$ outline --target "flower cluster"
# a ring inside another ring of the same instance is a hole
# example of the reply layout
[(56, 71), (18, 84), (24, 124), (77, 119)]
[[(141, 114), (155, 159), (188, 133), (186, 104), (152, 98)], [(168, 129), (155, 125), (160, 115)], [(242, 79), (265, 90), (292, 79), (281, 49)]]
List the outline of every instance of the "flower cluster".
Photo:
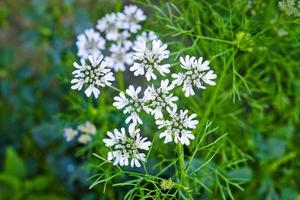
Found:
[[(146, 35), (152, 36), (148, 39), (156, 39), (157, 37), (153, 32), (151, 33), (144, 32), (139, 35), (138, 31), (143, 27), (139, 23), (146, 20), (146, 16), (141, 9), (134, 5), (128, 5), (130, 6), (125, 6), (122, 12), (105, 14), (106, 15), (97, 21), (96, 29), (91, 28), (86, 30), (81, 34), (79, 35), (77, 40), (78, 56), (84, 59), (91, 55), (96, 57), (100, 55), (105, 55), (105, 60), (108, 66), (116, 71), (126, 71), (126, 66), (130, 66), (133, 62), (132, 55), (132, 49), (137, 38), (142, 38), (148, 36)], [(106, 51), (107, 48), (110, 51)]]
[(78, 126), (77, 125), (77, 129), (74, 129), (69, 127), (64, 129), (64, 136), (67, 142), (69, 142), (73, 140), (76, 136), (80, 136), (78, 138), (78, 142), (82, 144), (86, 144), (90, 142), (92, 139), (92, 138), (96, 133), (96, 129), (95, 125), (92, 124), (88, 121), (85, 122), (85, 123)]
[(171, 90), (175, 87), (174, 86), (173, 84), (169, 84), (169, 80), (168, 79), (160, 81), (162, 82), (159, 88), (155, 88), (152, 84), (152, 86), (148, 86), (144, 94), (144, 100), (148, 103), (148, 107), (150, 112), (154, 117), (156, 119), (164, 118), (163, 117), (163, 110), (169, 107), (173, 108), (177, 108), (177, 106), (176, 102), (179, 98), (172, 93), (171, 94)]
[(89, 55), (88, 60), (81, 59), (81, 64), (74, 62), (73, 66), (77, 69), (73, 71), (74, 77), (71, 81), (72, 85), (73, 84), (71, 88), (74, 89), (81, 90), (84, 84), (88, 85), (86, 89), (85, 90), (85, 94), (89, 97), (92, 93), (97, 99), (100, 94), (99, 86), (100, 87), (111, 86), (111, 82), (115, 80), (113, 74), (109, 68), (107, 68), (106, 62), (103, 62), (103, 55), (99, 56), (96, 60), (92, 55)]
[(91, 28), (92, 29), (86, 29), (84, 33), (79, 35), (77, 40), (76, 44), (78, 48), (78, 56), (82, 58), (86, 58), (90, 55), (96, 57), (101, 55), (101, 50), (104, 50), (105, 48), (105, 39), (100, 36), (100, 33), (96, 32), (95, 30)]
[(148, 86), (144, 93), (143, 97), (139, 97), (139, 93), (142, 91), (140, 86), (135, 89), (131, 84), (126, 91), (126, 93), (122, 92), (119, 93), (119, 96), (114, 97), (114, 101), (113, 105), (118, 109), (122, 109), (124, 114), (130, 114), (125, 121), (126, 123), (130, 123), (135, 126), (138, 124), (143, 124), (143, 122), (139, 115), (140, 112), (143, 111), (154, 116), (155, 119), (159, 119), (163, 117), (163, 111), (168, 107), (177, 108), (176, 102), (179, 98), (170, 92), (174, 87), (174, 85), (170, 84), (168, 79), (161, 81), (161, 86), (157, 88), (154, 87), (154, 85)]
[(152, 79), (157, 79), (157, 77), (154, 72), (156, 70), (162, 75), (164, 76), (165, 74), (170, 72), (169, 67), (170, 69), (171, 64), (161, 64), (161, 62), (165, 59), (169, 57), (169, 52), (167, 49), (167, 45), (162, 43), (160, 40), (153, 40), (151, 44), (152, 45), (147, 45), (146, 41), (137, 42), (135, 47), (133, 48), (135, 52), (133, 56), (133, 58), (135, 62), (133, 65), (130, 69), (130, 71), (133, 71), (135, 76), (144, 75), (144, 73), (146, 78), (149, 82)]
[(138, 95), (140, 93), (141, 89), (141, 87), (137, 87), (137, 89), (135, 89), (131, 84), (128, 89), (126, 91), (127, 98), (123, 92), (120, 93), (119, 96), (114, 97), (114, 101), (113, 105), (118, 109), (123, 109), (123, 113), (125, 114), (129, 114), (129, 117), (124, 121), (127, 123), (132, 122), (133, 125), (142, 124), (144, 124), (139, 116), (139, 113), (144, 109), (146, 109), (144, 100), (139, 98)]
[(168, 115), (169, 113), (168, 119), (164, 119), (164, 118), (156, 120), (156, 124), (157, 124), (159, 129), (160, 129), (164, 128), (165, 130), (160, 134), (160, 138), (161, 138), (165, 137), (164, 142), (164, 143), (168, 143), (172, 141), (176, 143), (180, 142), (181, 143), (187, 145), (191, 144), (190, 143), (189, 139), (193, 140), (195, 138), (193, 134), (192, 135), (192, 130), (195, 129), (197, 124), (198, 124), (198, 120), (194, 119), (198, 116), (195, 114), (191, 114), (193, 115), (188, 116), (188, 110), (180, 110), (178, 114), (176, 107), (172, 110), (168, 107), (167, 106)]
[(113, 164), (115, 165), (126, 166), (130, 163), (131, 167), (135, 166), (139, 167), (141, 166), (140, 162), (146, 162), (146, 157), (145, 153), (142, 153), (139, 151), (144, 150), (149, 150), (149, 146), (151, 145), (151, 142), (146, 140), (148, 139), (146, 138), (141, 137), (140, 133), (140, 129), (136, 129), (132, 127), (128, 130), (129, 136), (126, 132), (124, 128), (120, 128), (122, 129), (120, 131), (116, 129), (112, 132), (107, 132), (107, 134), (109, 138), (104, 139), (103, 141), (107, 147), (109, 147), (113, 150), (108, 153), (108, 160), (114, 160)]
[[(113, 98), (113, 106), (122, 111), (126, 116), (125, 124), (128, 124), (128, 133), (126, 133), (125, 128), (116, 129), (112, 132), (107, 132), (108, 137), (103, 140), (106, 146), (112, 149), (108, 154), (108, 160), (112, 160), (114, 165), (126, 166), (130, 164), (133, 167), (140, 167), (142, 162), (146, 162), (146, 154), (141, 151), (148, 151), (151, 142), (141, 136), (139, 126), (143, 125), (143, 114), (152, 116), (159, 132), (159, 138), (163, 138), (165, 143), (173, 142), (185, 145), (189, 145), (191, 141), (195, 139), (193, 132), (198, 124), (197, 115), (192, 113), (185, 109), (181, 110), (178, 104), (179, 98), (173, 93), (181, 87), (186, 97), (188, 97), (196, 94), (193, 88), (205, 89), (207, 85), (215, 85), (216, 74), (209, 68), (209, 61), (205, 61), (202, 57), (198, 58), (191, 56), (180, 57), (181, 72), (172, 72), (171, 66), (176, 65), (176, 63), (168, 63), (170, 55), (167, 44), (163, 43), (154, 32), (143, 32), (138, 35), (138, 31), (143, 27), (138, 23), (147, 19), (142, 10), (135, 6), (126, 6), (122, 13), (112, 13), (105, 15), (102, 19), (98, 20), (97, 26), (98, 33), (92, 29), (87, 30), (84, 34), (79, 36), (77, 44), (79, 49), (78, 54), (81, 58), (81, 64), (73, 63), (76, 70), (72, 73), (76, 76), (72, 81), (72, 89), (76, 89), (80, 90), (86, 84), (85, 94), (90, 97), (92, 93), (96, 99), (100, 94), (100, 87), (110, 86), (114, 89), (111, 82), (115, 79), (111, 70), (118, 71), (125, 71), (128, 65), (134, 76), (143, 76), (146, 80), (146, 85), (143, 90), (142, 86), (136, 86), (131, 85), (124, 91), (118, 90), (119, 94)], [(77, 135), (73, 132), (69, 131), (68, 136)], [(105, 54), (104, 49), (108, 49), (110, 54)], [(172, 81), (166, 76), (171, 73)], [(161, 80), (158, 86), (155, 80)], [(84, 132), (82, 128), (79, 130)]]
[(124, 114), (130, 114), (125, 121), (127, 123), (131, 123), (130, 127), (134, 127), (140, 124), (144, 124), (139, 114), (143, 111), (153, 116), (159, 129), (166, 129), (160, 133), (160, 138), (165, 137), (164, 143), (167, 143), (173, 141), (176, 143), (180, 142), (185, 145), (190, 145), (190, 140), (194, 140), (194, 135), (192, 134), (192, 130), (195, 129), (198, 122), (196, 119), (197, 115), (193, 114), (189, 116), (187, 115), (188, 111), (186, 110), (180, 110), (178, 115), (177, 112), (177, 102), (179, 98), (172, 93), (171, 90), (174, 89), (174, 85), (169, 83), (168, 79), (161, 81), (161, 84), (159, 88), (155, 88), (154, 86), (148, 86), (144, 92), (144, 96), (139, 98), (138, 95), (141, 91), (141, 86), (136, 89), (131, 85), (129, 87), (126, 91), (126, 93), (121, 92), (119, 96), (115, 96), (113, 105), (118, 109), (122, 109)]
[[(123, 110), (124, 114), (129, 115), (125, 121), (127, 124), (130, 123), (129, 128), (134, 129), (139, 125), (144, 124), (140, 114), (143, 112), (152, 115), (155, 120), (158, 130), (160, 129), (159, 138), (164, 138), (164, 143), (168, 143), (173, 141), (185, 145), (189, 145), (191, 140), (195, 139), (193, 132), (198, 123), (197, 116), (196, 114), (188, 114), (189, 110), (178, 110), (178, 105), (176, 104), (179, 99), (173, 92), (177, 87), (182, 86), (183, 91), (187, 97), (195, 94), (193, 87), (196, 87), (200, 89), (205, 89), (207, 85), (215, 85), (214, 79), (216, 78), (216, 74), (209, 68), (209, 61), (204, 61), (202, 57), (196, 59), (196, 57), (187, 55), (185, 58), (180, 57), (180, 66), (185, 71), (171, 74), (174, 79), (172, 82), (169, 79), (161, 80), (159, 87), (156, 87), (154, 83), (146, 87), (142, 95), (142, 89), (141, 85), (136, 88), (131, 84), (125, 92), (120, 92), (118, 96), (114, 97), (113, 105), (118, 109)], [(153, 72), (149, 72), (146, 70), (156, 69), (159, 64), (154, 62), (152, 63), (140, 62), (142, 63), (134, 63), (132, 68), (136, 67), (135, 73), (139, 70), (143, 73), (138, 73), (138, 75), (145, 75), (146, 79), (149, 81), (158, 77), (156, 75), (152, 76)], [(147, 55), (161, 55), (162, 58), (165, 53), (158, 53), (165, 51), (165, 48), (162, 49), (158, 48), (148, 48), (146, 44), (146, 48), (140, 54), (136, 52), (134, 57), (145, 58), (145, 51)], [(109, 156), (111, 159), (116, 158), (117, 153), (113, 153), (111, 152)], [(147, 73), (151, 73), (151, 75), (147, 77)], [(164, 64), (170, 66), (170, 64)]]
[(280, 0), (278, 4), (280, 9), (288, 16), (300, 17), (300, 0), (282, 0), (281, 2)]
[(183, 86), (182, 90), (185, 92), (185, 96), (187, 97), (195, 95), (195, 93), (193, 89), (193, 85), (199, 89), (204, 89), (206, 88), (205, 84), (211, 85), (215, 85), (215, 82), (213, 80), (217, 77), (208, 65), (209, 65), (209, 61), (204, 61), (203, 63), (203, 57), (201, 57), (197, 60), (194, 56), (190, 57), (188, 54), (185, 58), (181, 57), (180, 58), (180, 63), (181, 68), (185, 70), (185, 72), (176, 73), (172, 74), (172, 78), (174, 78), (173, 84), (180, 86), (181, 85)]
[[(80, 90), (85, 82), (87, 84), (87, 88), (84, 93), (89, 97), (92, 93), (96, 99), (99, 97), (100, 91), (99, 86), (104, 87), (112, 84), (109, 82), (116, 80), (109, 69), (113, 69), (115, 71), (125, 71), (127, 67), (132, 66), (134, 62), (134, 50), (140, 50), (140, 44), (146, 41), (151, 42), (157, 39), (156, 43), (160, 45), (157, 35), (153, 32), (139, 32), (143, 26), (139, 25), (142, 21), (146, 20), (146, 16), (141, 9), (134, 5), (128, 5), (130, 6), (125, 6), (122, 12), (105, 14), (105, 16), (98, 20), (95, 28), (90, 28), (78, 35), (76, 44), (78, 49), (77, 55), (81, 58), (81, 64), (74, 63), (75, 69), (73, 73), (76, 77), (70, 82), (74, 85), (70, 88)], [(91, 61), (101, 61), (95, 67)], [(153, 48), (159, 48), (155, 44)], [(162, 73), (166, 71), (161, 69)], [(167, 47), (164, 44), (163, 47)]]

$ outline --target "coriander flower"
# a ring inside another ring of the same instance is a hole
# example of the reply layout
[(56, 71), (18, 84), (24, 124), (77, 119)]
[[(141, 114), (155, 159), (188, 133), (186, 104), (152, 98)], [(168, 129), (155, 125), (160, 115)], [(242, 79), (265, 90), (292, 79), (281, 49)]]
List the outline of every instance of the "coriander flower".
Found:
[(161, 64), (161, 62), (165, 59), (169, 57), (169, 52), (167, 49), (167, 44), (162, 44), (161, 40), (153, 40), (152, 43), (151, 47), (147, 46), (147, 45), (146, 41), (141, 42), (137, 42), (133, 49), (135, 52), (133, 56), (133, 58), (135, 62), (131, 68), (130, 67), (130, 71), (134, 71), (134, 75), (136, 76), (143, 75), (145, 74), (146, 78), (148, 81), (152, 79), (157, 79), (157, 77), (154, 72), (156, 70), (160, 72), (160, 74), (164, 76), (165, 74), (170, 72), (170, 64)]
[(122, 23), (120, 20), (119, 14), (113, 13), (109, 13), (111, 14), (106, 14), (104, 17), (99, 20), (98, 21), (96, 27), (99, 31), (104, 32), (105, 32), (107, 41), (108, 40), (112, 40), (114, 41), (118, 39), (118, 32), (121, 27)]
[(121, 32), (118, 34), (118, 38), (117, 40), (118, 44), (122, 45), (123, 46), (127, 49), (130, 49), (131, 48), (133, 44), (129, 39), (131, 35), (127, 32), (129, 31), (124, 30), (126, 31)]
[(71, 128), (65, 128), (64, 131), (64, 137), (65, 137), (67, 142), (69, 142), (75, 138), (73, 137), (76, 137), (78, 133), (78, 131)]
[(174, 96), (172, 95), (174, 94), (169, 92), (174, 88), (174, 85), (170, 84), (169, 86), (169, 80), (167, 79), (161, 81), (161, 85), (159, 88), (155, 88), (153, 85), (148, 87), (145, 91), (144, 94), (144, 99), (149, 105), (149, 109), (151, 114), (154, 115), (154, 118), (157, 119), (163, 118), (163, 109), (164, 109), (168, 106), (173, 108), (177, 108), (177, 106), (175, 102), (178, 100), (178, 96)]
[(108, 154), (108, 160), (113, 160), (113, 165), (127, 166), (130, 162), (131, 167), (135, 167), (133, 166), (139, 167), (141, 166), (140, 162), (146, 162), (146, 157), (145, 153), (142, 153), (139, 151), (144, 150), (148, 151), (151, 144), (151, 142), (146, 140), (148, 139), (140, 136), (140, 129), (136, 129), (132, 127), (128, 129), (129, 135), (126, 132), (124, 128), (120, 128), (122, 129), (120, 131), (116, 129), (115, 128), (113, 132), (107, 132), (108, 138), (103, 139), (103, 143), (104, 142), (106, 146), (111, 148), (111, 150)]
[(95, 125), (91, 123), (88, 121), (87, 120), (84, 124), (80, 125), (77, 127), (79, 131), (90, 134), (94, 135), (96, 133), (96, 129)]
[(77, 41), (76, 44), (78, 48), (78, 56), (83, 58), (87, 58), (90, 55), (92, 55), (96, 57), (100, 55), (102, 50), (105, 48), (105, 41), (100, 35), (100, 34), (93, 29), (88, 29), (82, 34), (81, 34), (77, 37)]
[(132, 53), (130, 52), (128, 52), (128, 48), (121, 46), (121, 44), (115, 45), (117, 44), (113, 44), (110, 48), (111, 55), (105, 58), (105, 60), (110, 68), (112, 68), (116, 71), (125, 71), (126, 69), (125, 65), (131, 65), (133, 62), (132, 57)]
[(152, 42), (154, 40), (158, 40), (158, 36), (152, 31), (144, 31), (144, 32), (136, 37), (136, 42), (141, 42), (146, 41), (146, 43), (148, 42)]
[(144, 42), (146, 43), (146, 46), (152, 43), (152, 41), (157, 40), (158, 40), (158, 37), (154, 32), (150, 31), (146, 31), (142, 32), (142, 34), (136, 36), (136, 40), (134, 41), (133, 48), (140, 48), (138, 47), (139, 43)]
[(211, 85), (213, 86), (216, 84), (213, 79), (214, 79), (218, 76), (210, 69), (209, 65), (209, 61), (204, 61), (203, 63), (203, 59), (201, 56), (198, 60), (193, 56), (191, 57), (187, 55), (185, 58), (181, 57), (180, 56), (181, 68), (185, 70), (184, 74), (183, 72), (172, 74), (173, 79), (174, 77), (173, 84), (176, 85), (183, 85), (183, 90), (185, 93), (186, 97), (195, 95), (195, 93), (193, 89), (193, 85), (194, 86), (200, 89), (206, 89), (205, 84)]
[(78, 142), (82, 144), (85, 144), (89, 143), (92, 139), (91, 135), (87, 134), (81, 134), (79, 138), (78, 137)]
[(133, 33), (135, 33), (139, 30), (141, 29), (141, 25), (139, 24), (138, 23), (145, 20), (146, 18), (143, 11), (141, 9), (134, 5), (128, 5), (130, 6), (125, 6), (123, 12), (118, 14), (120, 15), (119, 16), (122, 21), (122, 28), (128, 30)]
[(71, 85), (71, 89), (77, 90), (81, 90), (84, 84), (88, 85), (87, 89), (85, 89), (85, 93), (88, 98), (92, 94), (94, 94), (95, 98), (99, 98), (100, 92), (99, 87), (102, 86), (100, 87), (110, 86), (112, 81), (116, 80), (115, 79), (110, 69), (108, 69), (106, 63), (101, 60), (103, 60), (103, 56), (102, 55), (97, 58), (96, 58), (91, 55), (88, 58), (87, 63), (85, 59), (81, 59), (81, 64), (75, 63), (74, 61), (73, 66), (77, 69), (73, 71), (74, 77), (71, 81), (72, 87)]
[(169, 114), (169, 119), (160, 119), (156, 120), (156, 124), (160, 130), (161, 129), (164, 128), (164, 132), (160, 133), (159, 137), (162, 138), (164, 137), (164, 143), (168, 143), (172, 141), (176, 143), (180, 142), (181, 143), (185, 145), (189, 145), (191, 140), (195, 139), (194, 135), (192, 134), (192, 130), (195, 129), (197, 124), (198, 124), (198, 120), (194, 119), (198, 116), (195, 114), (191, 114), (193, 115), (188, 116), (188, 111), (186, 110), (180, 110), (178, 114), (177, 112), (177, 108), (170, 109), (172, 108), (167, 107), (167, 111)]
[(282, 0), (281, 2), (280, 0), (278, 4), (280, 9), (288, 16), (300, 17), (300, 1), (294, 0)]
[(119, 93), (119, 96), (114, 97), (114, 101), (113, 106), (114, 106), (118, 109), (123, 109), (123, 113), (126, 114), (128, 113), (129, 115), (125, 121), (127, 123), (131, 122), (135, 125), (139, 124), (143, 124), (143, 122), (139, 116), (139, 114), (142, 110), (146, 110), (147, 108), (143, 99), (139, 98), (138, 95), (141, 91), (141, 87), (137, 87), (136, 90), (131, 84), (127, 90), (126, 88), (126, 95), (130, 97), (128, 99), (123, 92)]

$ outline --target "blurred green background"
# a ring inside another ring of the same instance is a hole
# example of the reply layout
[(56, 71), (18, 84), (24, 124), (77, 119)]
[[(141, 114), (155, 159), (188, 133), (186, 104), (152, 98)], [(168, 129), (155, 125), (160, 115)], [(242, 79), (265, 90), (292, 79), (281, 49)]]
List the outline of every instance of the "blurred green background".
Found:
[[(58, 113), (65, 113), (68, 102), (65, 96), (70, 90), (70, 85), (64, 79), (69, 79), (72, 68), (72, 64), (76, 59), (76, 50), (75, 43), (77, 34), (81, 33), (84, 29), (93, 25), (96, 19), (105, 13), (106, 9), (111, 10), (115, 9), (109, 1), (103, 1), (43, 0), (0, 0), (0, 80), (1, 84), (0, 103), (0, 189), (0, 199), (99, 199), (101, 192), (96, 195), (95, 191), (89, 189), (88, 177), (90, 176), (84, 166), (83, 160), (75, 156), (74, 144), (64, 143), (63, 133), (64, 123)], [(103, 7), (103, 3), (108, 6)]]
[[(107, 194), (102, 194), (102, 185), (89, 190), (91, 172), (89, 164), (93, 150), (99, 143), (94, 144), (89, 148), (78, 150), (75, 144), (65, 142), (62, 135), (64, 126), (87, 120), (97, 121), (96, 127), (105, 126), (105, 131), (111, 119), (116, 120), (111, 105), (99, 110), (95, 103), (70, 89), (69, 83), (72, 69), (72, 63), (77, 60), (75, 43), (77, 35), (87, 28), (94, 26), (97, 20), (108, 12), (120, 10), (129, 1), (91, 0), (0, 0), (0, 173), (0, 199), (117, 199), (122, 197), (122, 188), (118, 189), (109, 188)], [(244, 186), (245, 191), (235, 191), (234, 195), (238, 199), (281, 199), (285, 200), (300, 199), (300, 148), (299, 126), (300, 106), (300, 34), (299, 21), (289, 18), (280, 18), (279, 22), (271, 24), (273, 17), (281, 15), (277, 5), (278, 1), (216, 1), (212, 3), (202, 1), (151, 1), (163, 9), (169, 2), (173, 2), (183, 13), (184, 23), (174, 16), (169, 22), (157, 9), (139, 3), (151, 20), (147, 24), (147, 28), (154, 30), (163, 38), (179, 37), (181, 43), (169, 45), (179, 53), (183, 44), (193, 45), (194, 36), (173, 27), (193, 28), (201, 17), (204, 30), (195, 30), (217, 38), (235, 41), (237, 51), (235, 61), (224, 76), (222, 86), (218, 87), (219, 94), (214, 94), (215, 88), (210, 88), (199, 104), (199, 109), (206, 109), (206, 102), (213, 96), (215, 103), (205, 117), (210, 120), (224, 132), (229, 132), (229, 139), (228, 151), (235, 147), (247, 155), (247, 162), (235, 176), (247, 177), (248, 181)], [(209, 52), (217, 53), (216, 49), (223, 49), (227, 47), (214, 45), (209, 41), (202, 41), (199, 48), (190, 51), (210, 56)], [(224, 8), (232, 4), (230, 20), (234, 35), (229, 31), (228, 24), (229, 18), (222, 18)], [(256, 36), (245, 41), (239, 40), (238, 31), (244, 31)], [(103, 99), (98, 102), (103, 105), (110, 105), (109, 94), (104, 93)], [(290, 33), (287, 37), (279, 37), (277, 31), (282, 28)], [(242, 9), (251, 2), (255, 2), (252, 9), (255, 13)], [(221, 68), (215, 68), (219, 77), (225, 71)], [(217, 8), (211, 13), (211, 8)]]

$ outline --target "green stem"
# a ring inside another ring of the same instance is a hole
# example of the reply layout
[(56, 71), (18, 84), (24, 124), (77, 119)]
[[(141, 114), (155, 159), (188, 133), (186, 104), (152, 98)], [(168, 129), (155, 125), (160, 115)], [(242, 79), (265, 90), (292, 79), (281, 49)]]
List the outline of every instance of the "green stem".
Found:
[(108, 87), (118, 92), (123, 92), (123, 91), (111, 85), (108, 85)]
[(190, 190), (189, 182), (187, 178), (187, 175), (185, 167), (184, 158), (184, 152), (183, 145), (180, 143), (178, 143), (177, 146), (177, 151), (179, 159), (178, 158), (179, 164), (179, 175), (180, 175), (179, 179), (182, 184), (187, 188), (188, 188), (187, 195), (188, 195), (188, 199), (193, 199)]
[(118, 72), (117, 73), (117, 78), (120, 90), (124, 91), (125, 89), (124, 80), (123, 73), (124, 72), (120, 71)]
[(227, 40), (223, 40), (221, 39), (215, 38), (204, 36), (197, 35), (197, 38), (204, 39), (202, 40), (207, 40), (217, 42), (224, 43), (228, 44), (235, 45), (235, 42)]
[(184, 157), (184, 152), (183, 147), (180, 143), (176, 144), (178, 145), (178, 149), (179, 163), (180, 175), (182, 176), (180, 177), (183, 181), (185, 177), (185, 172)]

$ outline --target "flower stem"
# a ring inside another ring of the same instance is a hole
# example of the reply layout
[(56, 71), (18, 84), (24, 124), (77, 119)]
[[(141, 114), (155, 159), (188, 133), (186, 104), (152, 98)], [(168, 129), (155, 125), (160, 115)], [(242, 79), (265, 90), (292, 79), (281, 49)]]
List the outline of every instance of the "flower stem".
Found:
[(117, 77), (120, 90), (124, 91), (125, 90), (124, 81), (123, 73), (124, 72), (120, 71), (117, 73)]
[(123, 91), (111, 85), (107, 85), (108, 87), (116, 91), (121, 92)]
[(235, 43), (235, 42), (227, 40), (224, 40), (216, 38), (209, 37), (205, 36), (197, 35), (197, 39), (200, 38), (200, 39), (212, 41), (217, 42), (223, 43), (230, 44), (234, 45)]
[[(185, 167), (184, 158), (184, 152), (183, 145), (180, 143), (178, 143), (177, 146), (177, 150), (179, 158), (178, 160), (179, 162), (179, 173), (180, 177), (178, 177), (181, 182), (185, 187), (189, 189), (189, 182), (187, 178), (187, 175)], [(191, 190), (187, 191), (188, 199), (193, 199), (190, 191)]]

